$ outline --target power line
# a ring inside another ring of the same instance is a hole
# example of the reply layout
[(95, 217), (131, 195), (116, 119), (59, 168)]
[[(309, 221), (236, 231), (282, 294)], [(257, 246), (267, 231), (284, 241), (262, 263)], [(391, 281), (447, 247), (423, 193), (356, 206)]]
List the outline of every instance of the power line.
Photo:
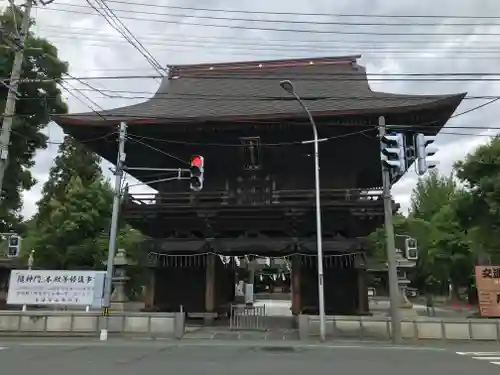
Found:
[[(500, 16), (477, 16), (443, 15), (392, 15), (372, 14), (364, 13), (344, 14), (324, 12), (322, 13), (317, 12), (313, 13), (293, 12), (260, 11), (244, 10), (204, 8), (167, 5), (151, 4), (131, 1), (117, 0), (108, 0), (108, 2), (113, 3), (129, 5), (138, 5), (146, 7), (173, 9), (196, 11), (215, 12), (231, 13), (250, 14), (273, 15), (299, 16), (326, 17), (355, 17), (378, 18), (435, 18), (440, 19), (444, 18), (459, 19), (500, 19)], [(68, 4), (66, 3), (59, 3), (62, 4)]]
[[(126, 40), (130, 44), (143, 56), (160, 75), (163, 75), (164, 70), (161, 65), (154, 57), (134, 35), (129, 29), (116, 15), (113, 10), (109, 8), (103, 0), (96, 0), (97, 4), (101, 5), (101, 10), (96, 7), (90, 0), (86, 0), (87, 4), (98, 13), (97, 16), (101, 15), (110, 26), (121, 34)], [(95, 15), (93, 12), (89, 14)]]
[(151, 149), (171, 158), (181, 162), (182, 163), (189, 165), (189, 162), (186, 161), (162, 150), (145, 143), (140, 139), (137, 138), (132, 135), (128, 135), (130, 136), (127, 136), (127, 140), (131, 141), (131, 142), (140, 144)]
[[(174, 140), (162, 138), (142, 136), (132, 134), (132, 135), (141, 139), (142, 140), (146, 140), (163, 143), (191, 146), (223, 147), (245, 147), (245, 145), (236, 143), (213, 143), (195, 142)], [(366, 135), (367, 133), (376, 131), (376, 128), (372, 128), (340, 135), (323, 138), (319, 141), (323, 142), (362, 134)], [(304, 141), (296, 141), (294, 142), (268, 143), (260, 143), (259, 146), (264, 147), (272, 147), (289, 146), (304, 145)], [(445, 133), (439, 132), (438, 135), (472, 136), (491, 137), (494, 135), (468, 133), (446, 132)], [(446, 127), (442, 129), (448, 128)], [(498, 128), (499, 132), (500, 128)]]
[[(132, 20), (166, 24), (172, 24), (196, 26), (218, 28), (224, 28), (246, 30), (257, 30), (262, 31), (285, 32), (304, 33), (315, 34), (328, 34), (351, 35), (383, 35), (387, 36), (391, 35), (398, 36), (408, 36), (412, 35), (431, 36), (468, 36), (472, 35), (483, 36), (500, 36), (500, 32), (482, 32), (470, 31), (466, 33), (448, 32), (436, 32), (432, 33), (412, 32), (370, 32), (366, 31), (326, 30), (301, 29), (287, 28), (262, 27), (238, 25), (211, 24), (196, 22), (169, 20), (163, 20), (151, 18), (145, 18), (126, 16), (122, 16), (119, 18)], [(100, 16), (97, 14), (65, 9), (60, 9), (48, 8), (47, 11), (57, 11), (78, 14), (83, 14), (93, 16)]]
[[(281, 39), (262, 37), (253, 38), (243, 37), (233, 37), (225, 35), (217, 36), (212, 36), (198, 33), (196, 34), (183, 33), (181, 39), (175, 39), (178, 41), (184, 41), (188, 38), (194, 38), (197, 40), (202, 40), (209, 39), (225, 41), (232, 40), (238, 42), (258, 42), (260, 45), (263, 42), (275, 42), (280, 44), (289, 43), (294, 47), (297, 43), (316, 44), (355, 43), (372, 44), (373, 41), (364, 39), (362, 40), (331, 39), (331, 36), (326, 40), (322, 40), (317, 38), (311, 39), (298, 39), (295, 37), (292, 39)], [(463, 45), (463, 38), (458, 38), (451, 40), (444, 40), (430, 39), (412, 40), (397, 38), (399, 39), (379, 39), (373, 40), (379, 43), (393, 43), (416, 44), (430, 44), (434, 43), (447, 44), (455, 42)], [(76, 27), (66, 31), (65, 34), (85, 35), (94, 34), (97, 30), (88, 28), (80, 28)], [(167, 32), (162, 34), (152, 33), (143, 34), (140, 36), (145, 38), (152, 37), (158, 37), (159, 40), (171, 40), (170, 37), (179, 37), (179, 34), (169, 33)], [(50, 25), (44, 24), (40, 29), (50, 28), (60, 30), (61, 25)], [(495, 43), (495, 41), (477, 40), (473, 45), (488, 44)], [(112, 36), (108, 34), (97, 34), (100, 36)], [(83, 32), (78, 34), (78, 30)], [(56, 36), (61, 34), (53, 34)]]
[[(193, 43), (203, 45), (208, 43), (213, 45), (230, 46), (270, 47), (283, 48), (306, 48), (319, 49), (344, 48), (353, 46), (357, 48), (387, 49), (391, 48), (403, 50), (412, 50), (417, 48), (422, 49), (422, 44), (426, 45), (425, 50), (441, 48), (446, 44), (447, 49), (463, 48), (465, 50), (486, 50), (492, 48), (496, 51), (500, 46), (500, 41), (489, 41), (483, 40), (474, 42), (474, 45), (464, 45), (463, 41), (427, 40), (399, 40), (377, 39), (373, 41), (340, 39), (336, 40), (317, 40), (313, 41), (293, 40), (285, 40), (249, 38), (242, 38), (238, 39), (227, 37), (222, 37), (186, 35), (182, 38), (167, 34), (161, 37), (156, 34), (146, 34), (141, 36), (143, 40), (160, 45), (171, 45), (171, 42)], [(94, 31), (89, 30), (80, 32), (71, 30), (63, 35), (48, 30), (48, 33), (43, 33), (45, 37), (50, 38), (70, 39), (73, 35), (78, 36), (84, 36), (79, 40), (86, 41), (91, 41), (107, 43), (122, 41), (118, 36), (105, 33), (89, 34)], [(406, 44), (417, 44), (417, 46), (406, 47)], [(400, 44), (405, 44), (402, 48)], [(376, 45), (372, 44), (376, 41)], [(299, 43), (307, 43), (302, 45)]]
[[(212, 49), (222, 49), (226, 51), (237, 50), (268, 52), (275, 52), (279, 51), (290, 52), (321, 52), (331, 54), (347, 55), (362, 48), (365, 55), (376, 54), (422, 54), (422, 48), (412, 47), (402, 47), (378, 44), (374, 47), (373, 42), (364, 46), (357, 46), (345, 41), (343, 46), (285, 45), (262, 43), (234, 43), (230, 44), (211, 41), (207, 42), (201, 41), (173, 39), (167, 39), (146, 39), (149, 46), (160, 47), (193, 48)], [(443, 51), (443, 46), (428, 46), (423, 50), (428, 53), (459, 53), (463, 55), (470, 55), (485, 54), (494, 55), (500, 52), (500, 46), (470, 47), (460, 45), (455, 47), (451, 46), (447, 46)], [(96, 36), (87, 35), (83, 38), (79, 38), (79, 41), (84, 42), (88, 45), (98, 47), (103, 46), (107, 47), (111, 44), (119, 44), (125, 42), (113, 36), (105, 35)], [(68, 35), (45, 35), (51, 39), (74, 39), (69, 32)], [(74, 35), (85, 35), (82, 33), (74, 33)], [(90, 45), (87, 41), (93, 42)]]
[[(376, 22), (366, 22), (334, 21), (322, 21), (316, 20), (312, 21), (289, 19), (285, 19), (239, 18), (234, 16), (228, 17), (215, 16), (200, 14), (193, 14), (192, 11), (201, 10), (196, 8), (190, 9), (190, 13), (173, 14), (169, 13), (160, 13), (157, 11), (152, 11), (121, 9), (115, 9), (113, 11), (127, 13), (160, 16), (203, 19), (246, 22), (273, 23), (283, 24), (312, 25), (317, 26), (321, 25), (354, 26), (385, 26), (394, 27), (423, 26), (442, 27), (485, 26), (500, 26), (500, 23), (485, 22), (477, 23), (456, 23), (428, 22), (424, 23), (420, 22), (402, 22), (398, 23)], [(85, 6), (67, 3), (59, 3), (57, 4), (77, 8), (86, 8)], [(52, 8), (59, 11), (67, 11), (71, 12), (71, 10), (62, 8)], [(235, 11), (226, 13), (236, 13), (241, 14), (241, 12)], [(206, 13), (207, 9), (200, 9)], [(295, 16), (304, 16), (297, 13)], [(107, 1), (113, 4), (114, 1)], [(138, 5), (145, 5), (143, 4), (135, 4)]]
[[(86, 83), (87, 88), (78, 88), (79, 91), (86, 91), (95, 92), (101, 95), (92, 95), (96, 97), (114, 99), (153, 99), (153, 94), (155, 100), (161, 99), (170, 100), (202, 99), (209, 101), (278, 101), (289, 100), (288, 97), (282, 96), (256, 95), (240, 95), (218, 94), (188, 93), (177, 93), (173, 94), (165, 93), (159, 93), (152, 91), (142, 91), (120, 90), (102, 89), (96, 88)], [(361, 101), (366, 100), (401, 100), (401, 97), (388, 94), (387, 95), (369, 96), (317, 96), (313, 97), (307, 96), (303, 96), (303, 100), (357, 100)], [(467, 95), (462, 100), (490, 100), (500, 97), (500, 95), (477, 95), (479, 96)], [(405, 94), (403, 99), (410, 100), (435, 99), (437, 95), (415, 95)], [(37, 95), (32, 97), (22, 97), (17, 100), (40, 100)], [(48, 99), (52, 99), (57, 98), (54, 96), (44, 96)]]
[[(342, 74), (330, 73), (294, 74), (294, 79), (306, 81), (323, 81), (327, 79), (337, 82), (362, 81), (375, 82), (466, 82), (484, 81), (495, 82), (500, 81), (500, 74), (484, 72), (482, 73), (465, 73), (465, 75), (449, 73), (442, 73), (428, 74), (424, 73), (408, 74), (369, 74), (368, 79), (365, 75), (359, 74)], [(253, 74), (204, 74), (198, 73), (180, 76), (186, 79), (196, 79), (217, 80), (221, 79), (230, 80), (281, 80), (286, 74), (280, 74), (273, 76), (269, 74), (263, 75)], [(97, 80), (154, 79), (163, 77), (156, 75), (108, 75), (104, 76), (67, 77), (64, 81)], [(61, 80), (58, 78), (47, 78), (33, 79), (30, 78), (26, 79), (21, 79), (21, 83), (48, 83)], [(372, 76), (380, 76), (385, 78), (377, 78)], [(9, 78), (3, 78), (7, 83)], [(499, 76), (498, 78), (490, 78), (494, 76)], [(449, 76), (453, 78), (445, 77)]]
[[(116, 133), (116, 130), (115, 132), (111, 132), (101, 136), (97, 137), (90, 138), (78, 139), (78, 142), (84, 144), (101, 140), (105, 140)], [(16, 134), (16, 135), (29, 141), (32, 140), (23, 134), (19, 132), (13, 130), (12, 133)], [(52, 145), (60, 145), (64, 143), (65, 142), (57, 142), (48, 140), (46, 143)]]

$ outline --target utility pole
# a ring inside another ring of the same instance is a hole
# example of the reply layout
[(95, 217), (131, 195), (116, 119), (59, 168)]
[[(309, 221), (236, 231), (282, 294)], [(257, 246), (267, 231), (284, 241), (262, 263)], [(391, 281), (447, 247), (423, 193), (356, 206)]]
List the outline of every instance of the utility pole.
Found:
[(100, 333), (100, 341), (106, 341), (108, 337), (109, 313), (112, 289), (113, 270), (116, 247), (116, 241), (118, 229), (119, 210), (121, 202), (121, 187), (124, 168), (124, 164), (126, 156), (125, 152), (126, 130), (127, 127), (125, 122), (121, 122), (119, 130), (118, 151), (115, 173), (115, 179), (114, 196), (109, 239), (108, 255), (103, 300), (103, 318), (104, 316), (103, 327)]
[(24, 47), (29, 28), (31, 11), (33, 4), (33, 0), (26, 0), (24, 13), (22, 18), (21, 31), (15, 30), (18, 40), (18, 50), (16, 51), (12, 68), (9, 84), (9, 88), (3, 116), (4, 116), (2, 127), (0, 131), (0, 196), (2, 190), (4, 177), (8, 163), (8, 151), (10, 142), (10, 138), (15, 111), (18, 90), (24, 56)]
[[(384, 202), (384, 223), (386, 239), (386, 247), (388, 262), (389, 285), (390, 301), (390, 307), (392, 339), (394, 344), (400, 344), (402, 340), (401, 327), (401, 322), (399, 310), (399, 294), (395, 242), (393, 220), (393, 212), (391, 192), (391, 185), (389, 168), (381, 162), (382, 166), (383, 198)], [(379, 136), (381, 140), (386, 134), (386, 128), (385, 119), (382, 115), (379, 119)], [(385, 148), (381, 141), (381, 149)]]

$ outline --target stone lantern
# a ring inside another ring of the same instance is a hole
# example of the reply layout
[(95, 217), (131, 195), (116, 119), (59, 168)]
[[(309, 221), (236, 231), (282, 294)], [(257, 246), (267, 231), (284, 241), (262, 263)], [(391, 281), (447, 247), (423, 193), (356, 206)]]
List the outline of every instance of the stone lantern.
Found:
[(118, 249), (114, 259), (114, 273), (112, 281), (113, 283), (113, 290), (111, 296), (111, 309), (117, 311), (122, 311), (139, 310), (144, 307), (142, 302), (130, 302), (125, 292), (125, 285), (130, 278), (127, 275), (127, 267), (136, 265), (136, 263), (127, 258), (126, 249)]

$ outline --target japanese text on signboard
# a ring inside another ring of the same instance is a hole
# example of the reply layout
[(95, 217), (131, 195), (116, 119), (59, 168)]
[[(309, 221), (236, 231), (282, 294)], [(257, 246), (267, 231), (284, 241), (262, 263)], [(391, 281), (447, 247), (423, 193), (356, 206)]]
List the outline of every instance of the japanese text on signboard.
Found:
[(55, 276), (47, 275), (43, 276), (39, 274), (33, 273), (35, 274), (27, 274), (29, 275), (19, 274), (17, 276), (17, 283), (20, 284), (30, 283), (45, 284), (91, 284), (94, 280), (94, 276), (72, 275), (59, 275)]
[(102, 297), (102, 293), (104, 280), (104, 273), (101, 271), (84, 271), (16, 270), (11, 273), (7, 303), (11, 304), (58, 305), (93, 305), (99, 304)]
[(481, 274), (482, 278), (489, 279), (500, 279), (500, 268), (492, 268), (486, 267), (488, 268), (484, 268), (481, 270)]

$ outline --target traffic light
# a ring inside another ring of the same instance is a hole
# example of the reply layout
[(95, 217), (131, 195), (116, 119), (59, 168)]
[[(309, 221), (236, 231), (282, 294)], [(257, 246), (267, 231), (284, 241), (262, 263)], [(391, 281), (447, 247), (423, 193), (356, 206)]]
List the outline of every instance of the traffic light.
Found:
[(204, 171), (204, 160), (203, 156), (196, 155), (191, 159), (190, 168), (190, 189), (194, 191), (201, 191), (203, 187)]
[(435, 168), (439, 161), (430, 161), (426, 158), (429, 156), (433, 156), (437, 151), (437, 149), (433, 147), (427, 147), (434, 142), (436, 137), (432, 136), (426, 136), (421, 133), (416, 134), (415, 141), (415, 147), (417, 163), (417, 175), (423, 175), (429, 169)]
[(408, 236), (405, 240), (405, 256), (407, 260), (417, 260), (418, 258), (418, 248), (416, 239), (409, 237)]
[(21, 237), (17, 235), (10, 235), (8, 239), (8, 257), (17, 257), (20, 255), (21, 245)]
[(384, 135), (381, 140), (382, 156), (381, 156), (383, 164), (388, 168), (392, 170), (398, 174), (404, 174), (406, 170), (406, 157), (405, 138), (403, 134), (399, 133), (388, 135)]

